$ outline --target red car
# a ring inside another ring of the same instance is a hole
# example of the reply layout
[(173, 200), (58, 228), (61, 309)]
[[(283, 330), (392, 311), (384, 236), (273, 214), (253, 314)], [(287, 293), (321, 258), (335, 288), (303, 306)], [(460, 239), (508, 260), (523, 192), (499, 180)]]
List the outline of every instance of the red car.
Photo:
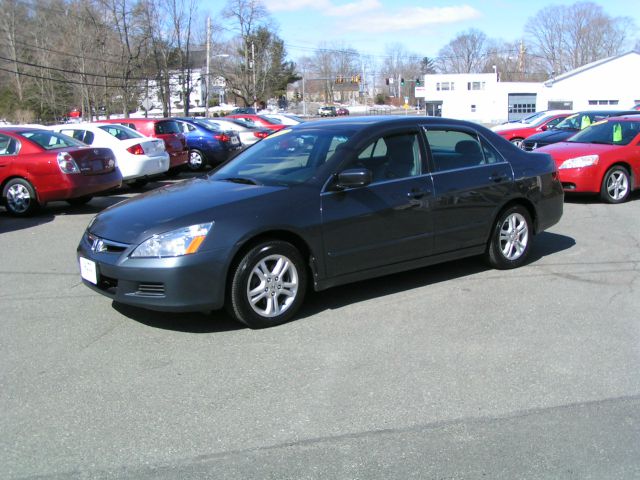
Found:
[(242, 113), (238, 114), (227, 115), (225, 118), (232, 118), (239, 119), (243, 120), (249, 124), (258, 127), (266, 128), (274, 132), (282, 129), (286, 126), (282, 123), (278, 123), (277, 119), (267, 118), (261, 115), (253, 114), (247, 114)]
[(525, 118), (519, 122), (515, 122), (502, 125), (493, 128), (493, 130), (507, 140), (513, 143), (517, 146), (525, 139), (530, 136), (544, 131), (556, 125), (565, 118), (571, 115), (571, 112), (555, 112), (547, 111)]
[(46, 130), (24, 127), (0, 127), (0, 185), (2, 193), (2, 202), (10, 214), (17, 216), (28, 216), (49, 201), (64, 200), (72, 204), (82, 204), (88, 202), (94, 194), (119, 187), (122, 182), (122, 176), (116, 165), (116, 158), (109, 148), (94, 148), (61, 134)]
[(535, 152), (545, 152), (553, 157), (558, 168), (560, 180), (566, 192), (578, 192), (599, 193), (602, 200), (609, 203), (621, 203), (628, 199), (632, 190), (640, 188), (640, 116), (630, 115), (629, 116), (611, 117), (593, 124), (564, 141), (539, 148)]
[(188, 162), (189, 158), (189, 153), (185, 137), (182, 132), (182, 128), (174, 119), (168, 118), (122, 118), (118, 119), (99, 120), (99, 123), (114, 123), (124, 125), (148, 137), (158, 138), (164, 141), (166, 149), (170, 157), (170, 167), (167, 174), (171, 176), (178, 174)]

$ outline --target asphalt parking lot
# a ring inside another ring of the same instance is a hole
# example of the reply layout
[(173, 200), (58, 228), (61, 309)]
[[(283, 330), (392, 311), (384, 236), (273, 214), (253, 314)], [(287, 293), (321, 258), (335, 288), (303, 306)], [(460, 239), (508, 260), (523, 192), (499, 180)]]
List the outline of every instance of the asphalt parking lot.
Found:
[(640, 194), (622, 205), (605, 205), (592, 198), (569, 198), (561, 222), (534, 240), (531, 263), (512, 271), (489, 270), (480, 259), (469, 259), (345, 286), (311, 295), (295, 322), (256, 332), (234, 323), (222, 311), (209, 315), (156, 313), (117, 305), (81, 285), (74, 248), (92, 216), (105, 207), (141, 191), (124, 188), (111, 196), (98, 198), (82, 208), (55, 202), (33, 219), (13, 219), (0, 209), (0, 432), (0, 478), (263, 479), (536, 479), (638, 479), (640, 470)]

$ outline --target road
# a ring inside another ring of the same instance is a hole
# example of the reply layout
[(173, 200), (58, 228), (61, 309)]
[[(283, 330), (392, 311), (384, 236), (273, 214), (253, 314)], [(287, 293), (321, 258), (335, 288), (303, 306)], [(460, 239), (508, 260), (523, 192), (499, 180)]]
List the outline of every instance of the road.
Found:
[(210, 315), (155, 313), (117, 305), (81, 285), (74, 250), (90, 218), (103, 208), (136, 193), (125, 189), (110, 197), (99, 197), (83, 208), (54, 203), (34, 219), (13, 219), (0, 209), (0, 478), (7, 479), (411, 479), (640, 479), (640, 194), (624, 205), (603, 205), (592, 199), (568, 199), (561, 223), (535, 239), (531, 262), (523, 268), (505, 272), (488, 269), (478, 258), (455, 262), (337, 288), (312, 295), (296, 321), (273, 329), (252, 331), (234, 323), (221, 311)]

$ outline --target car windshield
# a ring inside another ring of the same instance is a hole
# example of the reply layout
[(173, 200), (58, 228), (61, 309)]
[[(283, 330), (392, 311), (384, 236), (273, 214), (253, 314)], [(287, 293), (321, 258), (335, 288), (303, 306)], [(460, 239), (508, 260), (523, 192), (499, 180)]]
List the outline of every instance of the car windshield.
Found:
[(140, 138), (144, 136), (135, 131), (127, 127), (121, 125), (117, 125), (105, 125), (98, 127), (102, 130), (108, 133), (114, 137), (119, 140), (126, 140), (136, 138)]
[(35, 143), (42, 148), (46, 150), (52, 150), (71, 147), (86, 147), (85, 143), (76, 140), (66, 135), (43, 130), (35, 130), (22, 132), (20, 134), (24, 137)]
[(584, 113), (580, 113), (569, 116), (557, 124), (555, 128), (557, 129), (574, 130), (581, 130), (587, 127), (593, 123), (597, 121), (601, 120), (607, 116), (606, 114)]
[(583, 143), (621, 145), (628, 145), (640, 132), (640, 122), (626, 121), (605, 121), (594, 124), (578, 133), (566, 141), (573, 143)]
[(343, 130), (333, 131), (325, 129), (297, 131), (285, 129), (266, 138), (251, 148), (240, 154), (232, 161), (215, 172), (210, 176), (216, 180), (221, 180), (260, 184), (283, 184), (287, 185), (303, 183), (313, 178), (318, 170), (332, 157), (338, 146), (348, 141), (352, 132)]
[(217, 132), (221, 131), (220, 126), (206, 120), (194, 119), (193, 123), (207, 130)]
[(528, 124), (532, 124), (542, 119), (546, 114), (545, 112), (537, 112), (535, 113), (520, 120), (519, 119), (519, 123)]

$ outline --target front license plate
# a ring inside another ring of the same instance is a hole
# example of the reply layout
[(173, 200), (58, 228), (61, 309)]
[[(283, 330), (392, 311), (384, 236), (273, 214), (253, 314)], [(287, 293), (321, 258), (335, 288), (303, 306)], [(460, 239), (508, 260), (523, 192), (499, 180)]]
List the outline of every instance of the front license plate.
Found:
[(89, 282), (93, 284), (97, 284), (97, 271), (95, 262), (85, 258), (81, 257), (79, 259), (81, 277)]

